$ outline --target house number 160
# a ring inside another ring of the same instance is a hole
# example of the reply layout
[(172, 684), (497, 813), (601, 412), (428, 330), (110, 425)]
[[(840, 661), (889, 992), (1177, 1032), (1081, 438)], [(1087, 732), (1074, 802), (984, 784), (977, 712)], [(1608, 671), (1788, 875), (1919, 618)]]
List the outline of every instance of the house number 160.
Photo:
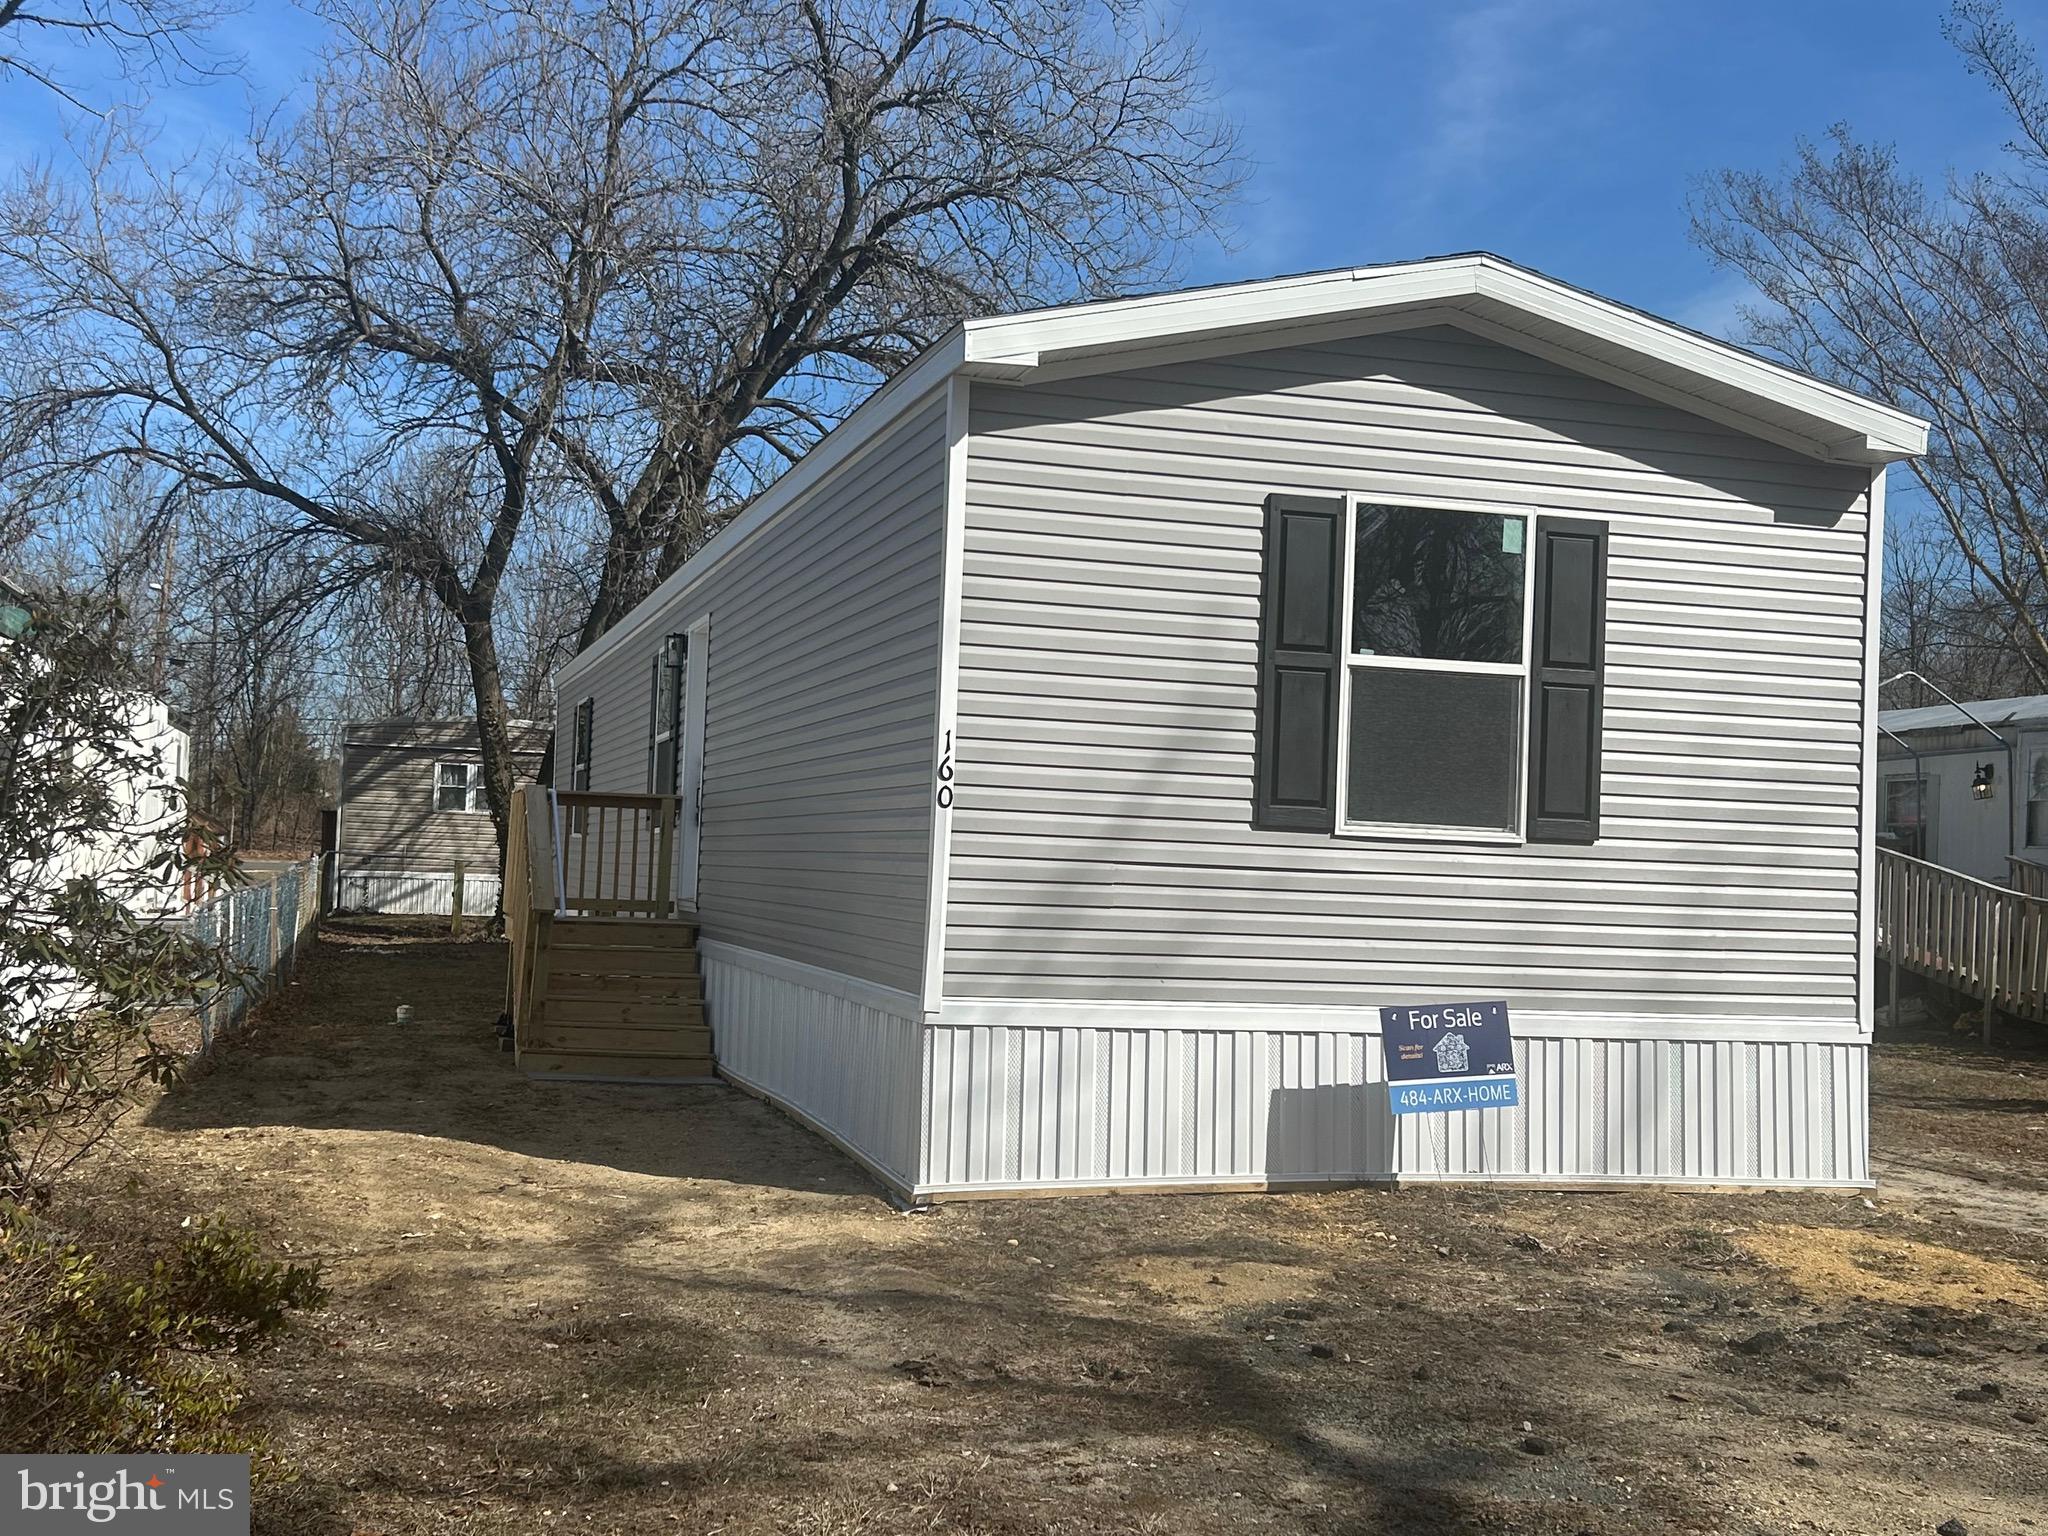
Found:
[(937, 770), (937, 805), (943, 809), (950, 809), (954, 800), (953, 780), (954, 776), (952, 737), (954, 732), (949, 730), (944, 733), (942, 753)]

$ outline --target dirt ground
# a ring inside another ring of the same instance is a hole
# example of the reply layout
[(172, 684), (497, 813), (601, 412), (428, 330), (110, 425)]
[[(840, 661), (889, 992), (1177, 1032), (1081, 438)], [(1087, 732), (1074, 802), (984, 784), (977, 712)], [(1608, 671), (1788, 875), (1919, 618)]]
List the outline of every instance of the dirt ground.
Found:
[(135, 1120), (96, 1179), (176, 1212), (228, 1211), (325, 1265), (336, 1298), (247, 1376), (251, 1413), (303, 1479), (259, 1508), (259, 1528), (292, 1533), (554, 1532), (709, 1533), (1086, 1532), (1925, 1533), (1952, 1519), (1974, 1535), (2048, 1527), (2048, 1059), (1928, 1038), (1879, 1049), (1875, 1132), (1884, 1186), (1873, 1195), (1360, 1191), (1304, 1196), (1075, 1198), (895, 1210), (858, 1168), (772, 1110), (733, 1091), (527, 1084), (494, 1045), (504, 951), (362, 922), (333, 930), (251, 1035)]

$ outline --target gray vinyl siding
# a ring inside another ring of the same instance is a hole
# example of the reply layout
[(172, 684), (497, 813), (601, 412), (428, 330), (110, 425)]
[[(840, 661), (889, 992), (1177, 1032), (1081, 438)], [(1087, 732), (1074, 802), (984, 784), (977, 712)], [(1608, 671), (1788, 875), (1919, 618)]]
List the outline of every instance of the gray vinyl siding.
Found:
[[(1506, 997), (1515, 1008), (1556, 1016), (1733, 1016), (1848, 1025), (1854, 1018), (1868, 470), (1825, 465), (1469, 334), (1440, 326), (1030, 386), (973, 384), (945, 997), (1367, 1007), (1443, 997)], [(1601, 838), (1595, 845), (1451, 846), (1260, 831), (1249, 825), (1262, 501), (1272, 491), (1426, 495), (1607, 520), (1611, 536)]]
[[(647, 789), (652, 662), (662, 638), (709, 614), (702, 841), (697, 902), (704, 937), (909, 991), (921, 988), (931, 814), (929, 804), (943, 583), (945, 415), (942, 401), (907, 418), (868, 451), (709, 570), (623, 645), (560, 685), (558, 740), (571, 741), (575, 704), (593, 698), (592, 789), (631, 792)], [(558, 783), (568, 782), (568, 757), (558, 754)]]

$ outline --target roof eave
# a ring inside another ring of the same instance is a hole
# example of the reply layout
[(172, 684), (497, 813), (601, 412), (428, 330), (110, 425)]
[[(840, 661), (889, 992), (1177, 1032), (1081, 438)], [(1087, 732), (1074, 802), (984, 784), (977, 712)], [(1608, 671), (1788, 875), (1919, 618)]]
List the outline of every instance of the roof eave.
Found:
[(1349, 321), (1364, 325), (1414, 315), (1417, 323), (1449, 322), (1830, 462), (1875, 466), (1925, 453), (1928, 425), (1917, 418), (1722, 342), (1491, 256), (1475, 255), (1393, 266), (1356, 269), (969, 321), (963, 329), (961, 366), (970, 376), (1015, 383), (1130, 366), (1132, 355), (1160, 347), (1222, 346), (1256, 335)]

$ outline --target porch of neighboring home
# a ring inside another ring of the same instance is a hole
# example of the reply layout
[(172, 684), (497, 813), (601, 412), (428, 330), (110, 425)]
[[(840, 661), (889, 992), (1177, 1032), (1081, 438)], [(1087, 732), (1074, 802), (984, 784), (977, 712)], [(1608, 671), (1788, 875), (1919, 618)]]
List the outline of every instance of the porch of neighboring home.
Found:
[(674, 899), (679, 800), (673, 795), (591, 793), (530, 785), (515, 789), (506, 855), (504, 908), (511, 951), (507, 1009), (517, 1064), (535, 1078), (666, 1083), (709, 1081), (714, 1077), (714, 1056), (705, 1013), (694, 911)]
[(1877, 850), (1877, 953), (1889, 966), (1888, 1000), (1898, 998), (1901, 970), (1931, 981), (1981, 1005), (1985, 1039), (1990, 1041), (1995, 1015), (2002, 1014), (2036, 1024), (2048, 1023), (2048, 879), (2039, 865), (2012, 859), (2010, 889), (1883, 848)]

